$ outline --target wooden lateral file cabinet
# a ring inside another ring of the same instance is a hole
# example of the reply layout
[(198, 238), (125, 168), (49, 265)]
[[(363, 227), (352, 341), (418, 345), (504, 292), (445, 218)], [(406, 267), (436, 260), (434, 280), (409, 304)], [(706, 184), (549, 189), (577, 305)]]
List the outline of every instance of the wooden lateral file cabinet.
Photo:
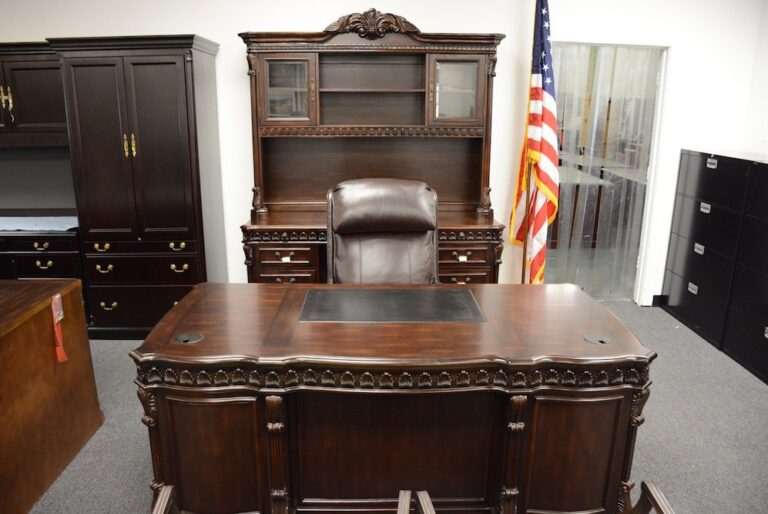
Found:
[(214, 59), (218, 45), (197, 36), (179, 36), (49, 39), (53, 48), (62, 58), (73, 162), (92, 334), (101, 337), (143, 337), (160, 318), (197, 283), (206, 279), (199, 181), (199, 163), (218, 145), (215, 110), (216, 101)]
[(724, 155), (682, 150), (676, 200), (663, 291), (663, 307), (716, 347), (724, 351), (763, 380), (768, 382), (768, 263), (768, 211), (765, 200), (768, 196), (768, 160), (735, 153)]
[(41, 279), (60, 278), (82, 278), (82, 270), (79, 239), (76, 231), (0, 231), (0, 258), (6, 259), (4, 263), (0, 264), (0, 279), (29, 278)]
[(242, 226), (249, 282), (325, 282), (326, 191), (341, 181), (354, 178), (383, 177), (423, 180), (437, 191), (439, 200), (440, 281), (450, 283), (497, 282), (502, 249), (502, 225), (494, 221), (490, 200), (489, 175), (493, 81), (497, 47), (504, 36), (500, 34), (426, 34), (400, 16), (371, 10), (344, 16), (319, 33), (241, 33), (247, 48), (251, 91), (254, 173), (254, 196), (250, 222)]
[(173, 502), (183, 512), (340, 513), (396, 512), (399, 489), (427, 490), (438, 512), (486, 513), (647, 512), (630, 506), (632, 455), (650, 386), (649, 367), (656, 354), (642, 346), (612, 314), (573, 285), (383, 286), (238, 284), (199, 284), (173, 311), (169, 312), (132, 356), (137, 366), (137, 381), (153, 457), (156, 509)]
[(52, 50), (47, 42), (40, 43), (0, 43), (0, 147), (47, 146), (66, 146), (68, 142), (64, 96), (62, 86), (61, 68), (58, 57)]
[[(0, 411), (2, 415), (0, 426), (0, 495), (3, 513), (27, 513), (36, 501), (54, 481), (104, 421), (98, 401), (79, 280), (11, 281), (0, 280)], [(52, 321), (51, 296), (61, 294), (64, 313), (62, 322), (63, 344), (69, 360), (62, 363), (57, 362)]]

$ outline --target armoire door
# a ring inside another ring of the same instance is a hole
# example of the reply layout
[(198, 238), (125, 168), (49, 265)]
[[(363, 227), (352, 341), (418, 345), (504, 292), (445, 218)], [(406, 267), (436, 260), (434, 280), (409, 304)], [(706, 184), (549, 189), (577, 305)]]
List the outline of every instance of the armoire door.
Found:
[(4, 81), (7, 95), (9, 90), (13, 100), (13, 107), (7, 111), (8, 118), (12, 117), (11, 126), (14, 132), (66, 132), (67, 128), (60, 66), (58, 60), (31, 60), (29, 61), (7, 61), (3, 63)]
[(78, 199), (78, 210), (83, 241), (111, 239), (136, 239), (136, 211), (126, 112), (123, 63), (121, 58), (85, 58), (66, 60), (64, 65), (65, 89), (70, 112), (71, 152)]
[(137, 208), (138, 233), (141, 238), (160, 238), (189, 239), (194, 238), (194, 213), (189, 131), (184, 61), (182, 56), (164, 56), (125, 57), (126, 92), (130, 124), (129, 132)]

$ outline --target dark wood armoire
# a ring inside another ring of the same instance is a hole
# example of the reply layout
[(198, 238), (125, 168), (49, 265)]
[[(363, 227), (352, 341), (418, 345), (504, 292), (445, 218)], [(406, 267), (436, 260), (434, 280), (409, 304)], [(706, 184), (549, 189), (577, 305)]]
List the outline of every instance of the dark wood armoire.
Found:
[(249, 282), (326, 282), (326, 192), (337, 183), (351, 178), (386, 177), (423, 180), (436, 189), (439, 199), (439, 281), (449, 283), (497, 282), (502, 249), (502, 225), (494, 220), (489, 187), (493, 77), (501, 34), (426, 34), (402, 17), (373, 10), (343, 16), (319, 33), (243, 33), (251, 80), (254, 176), (254, 198), (250, 222), (242, 227)]
[(73, 173), (75, 182), (92, 337), (141, 337), (196, 284), (206, 279), (199, 183), (198, 158), (207, 146), (219, 144), (216, 138), (207, 137), (206, 127), (198, 127), (197, 120), (216, 120), (207, 114), (216, 109), (214, 59), (218, 45), (194, 35), (174, 36), (49, 39), (62, 61)]

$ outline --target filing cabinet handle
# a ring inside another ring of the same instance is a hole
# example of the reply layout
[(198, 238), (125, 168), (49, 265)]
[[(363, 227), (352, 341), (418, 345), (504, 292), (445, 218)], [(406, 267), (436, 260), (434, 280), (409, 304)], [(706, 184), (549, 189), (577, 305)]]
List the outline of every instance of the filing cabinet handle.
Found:
[(691, 282), (689, 282), (687, 288), (688, 292), (689, 292), (694, 295), (698, 295), (699, 287), (695, 284)]
[(48, 260), (46, 264), (44, 266), (40, 260), (36, 260), (35, 263), (36, 267), (42, 270), (46, 270), (52, 267), (53, 267), (54, 262), (52, 260)]
[(44, 251), (50, 247), (48, 246), (50, 246), (48, 242), (44, 242), (41, 246), (36, 240), (33, 244), (33, 248), (38, 251)]
[(185, 249), (186, 247), (186, 242), (180, 242), (178, 246), (179, 247), (177, 247), (175, 242), (170, 242), (169, 244), (169, 248), (173, 251), (180, 251)]
[(450, 254), (455, 257), (458, 262), (467, 262), (472, 253), (471, 251), (466, 251), (464, 255), (459, 255), (458, 252), (454, 251)]
[(705, 246), (698, 243), (694, 243), (694, 245), (693, 249), (694, 253), (701, 255), (704, 255), (705, 251)]
[(467, 276), (468, 277), (465, 277), (464, 281), (459, 281), (456, 277), (452, 277), (451, 280), (454, 283), (461, 285), (471, 282), (471, 277)]
[(705, 202), (701, 202), (700, 205), (700, 210), (702, 213), (709, 214), (711, 211), (711, 204)]
[(182, 273), (188, 270), (189, 268), (189, 264), (185, 263), (182, 265), (180, 269), (179, 269), (175, 263), (170, 265), (170, 270), (176, 273)]
[[(287, 283), (291, 283), (291, 284), (296, 282), (296, 278), (294, 277), (290, 277), (290, 278)], [(276, 277), (275, 282), (278, 283), (283, 283), (283, 281), (282, 277)]]
[(108, 311), (114, 310), (118, 308), (118, 302), (114, 301), (113, 301), (109, 307), (107, 305), (104, 301), (100, 301), (99, 305), (103, 310)]
[(287, 256), (283, 256), (280, 251), (275, 251), (275, 255), (279, 261), (286, 263), (287, 262), (291, 262), (292, 258), (295, 254), (295, 252), (291, 251)]
[(96, 264), (95, 268), (98, 272), (102, 274), (106, 274), (110, 272), (114, 269), (113, 264), (109, 264), (105, 267), (107, 268), (103, 270), (100, 264)]
[(706, 163), (706, 167), (709, 169), (717, 169), (718, 164), (718, 160), (713, 158), (707, 158)]
[(94, 243), (93, 248), (98, 252), (103, 252), (101, 253), (108, 251), (110, 248), (110, 243), (105, 243), (103, 247), (98, 243)]

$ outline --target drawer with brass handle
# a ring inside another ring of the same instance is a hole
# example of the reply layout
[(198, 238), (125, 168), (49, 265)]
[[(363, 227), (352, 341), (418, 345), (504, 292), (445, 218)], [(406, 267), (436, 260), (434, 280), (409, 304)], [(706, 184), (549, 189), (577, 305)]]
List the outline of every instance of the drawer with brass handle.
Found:
[(186, 256), (182, 254), (174, 255), (86, 255), (86, 276), (90, 284), (98, 285), (103, 284), (194, 284), (200, 281), (199, 262), (196, 256)]
[(317, 248), (314, 246), (278, 246), (267, 245), (263, 246), (256, 246), (256, 259), (261, 267), (279, 267), (288, 265), (306, 267), (313, 267), (317, 265)]
[(447, 269), (441, 268), (439, 271), (439, 282), (447, 284), (454, 284), (459, 285), (464, 284), (487, 283), (492, 283), (491, 269)]
[(492, 265), (492, 254), (490, 244), (476, 244), (472, 245), (462, 244), (451, 244), (441, 243), (438, 249), (438, 257), (439, 263), (445, 265), (449, 264), (454, 265), (468, 266), (475, 265)]
[(294, 283), (312, 283), (316, 282), (316, 270), (291, 270), (289, 271), (277, 271), (273, 273), (261, 273), (259, 276), (259, 282), (266, 283), (293, 284)]
[(34, 254), (15, 255), (15, 259), (19, 278), (79, 278), (81, 275), (81, 267), (79, 255), (75, 253), (47, 253), (43, 256)]
[(170, 309), (191, 290), (191, 286), (90, 286), (88, 290), (89, 313), (94, 323), (99, 326), (110, 327), (144, 327), (151, 328)]
[(6, 240), (8, 250), (19, 252), (41, 253), (60, 252), (75, 252), (79, 251), (79, 245), (76, 236), (51, 236), (47, 235), (25, 236), (9, 236)]
[(96, 240), (84, 242), (85, 253), (90, 255), (103, 254), (149, 253), (167, 254), (187, 254), (197, 252), (197, 245), (195, 240), (170, 240), (166, 239), (156, 240), (125, 240), (112, 239), (100, 241)]

